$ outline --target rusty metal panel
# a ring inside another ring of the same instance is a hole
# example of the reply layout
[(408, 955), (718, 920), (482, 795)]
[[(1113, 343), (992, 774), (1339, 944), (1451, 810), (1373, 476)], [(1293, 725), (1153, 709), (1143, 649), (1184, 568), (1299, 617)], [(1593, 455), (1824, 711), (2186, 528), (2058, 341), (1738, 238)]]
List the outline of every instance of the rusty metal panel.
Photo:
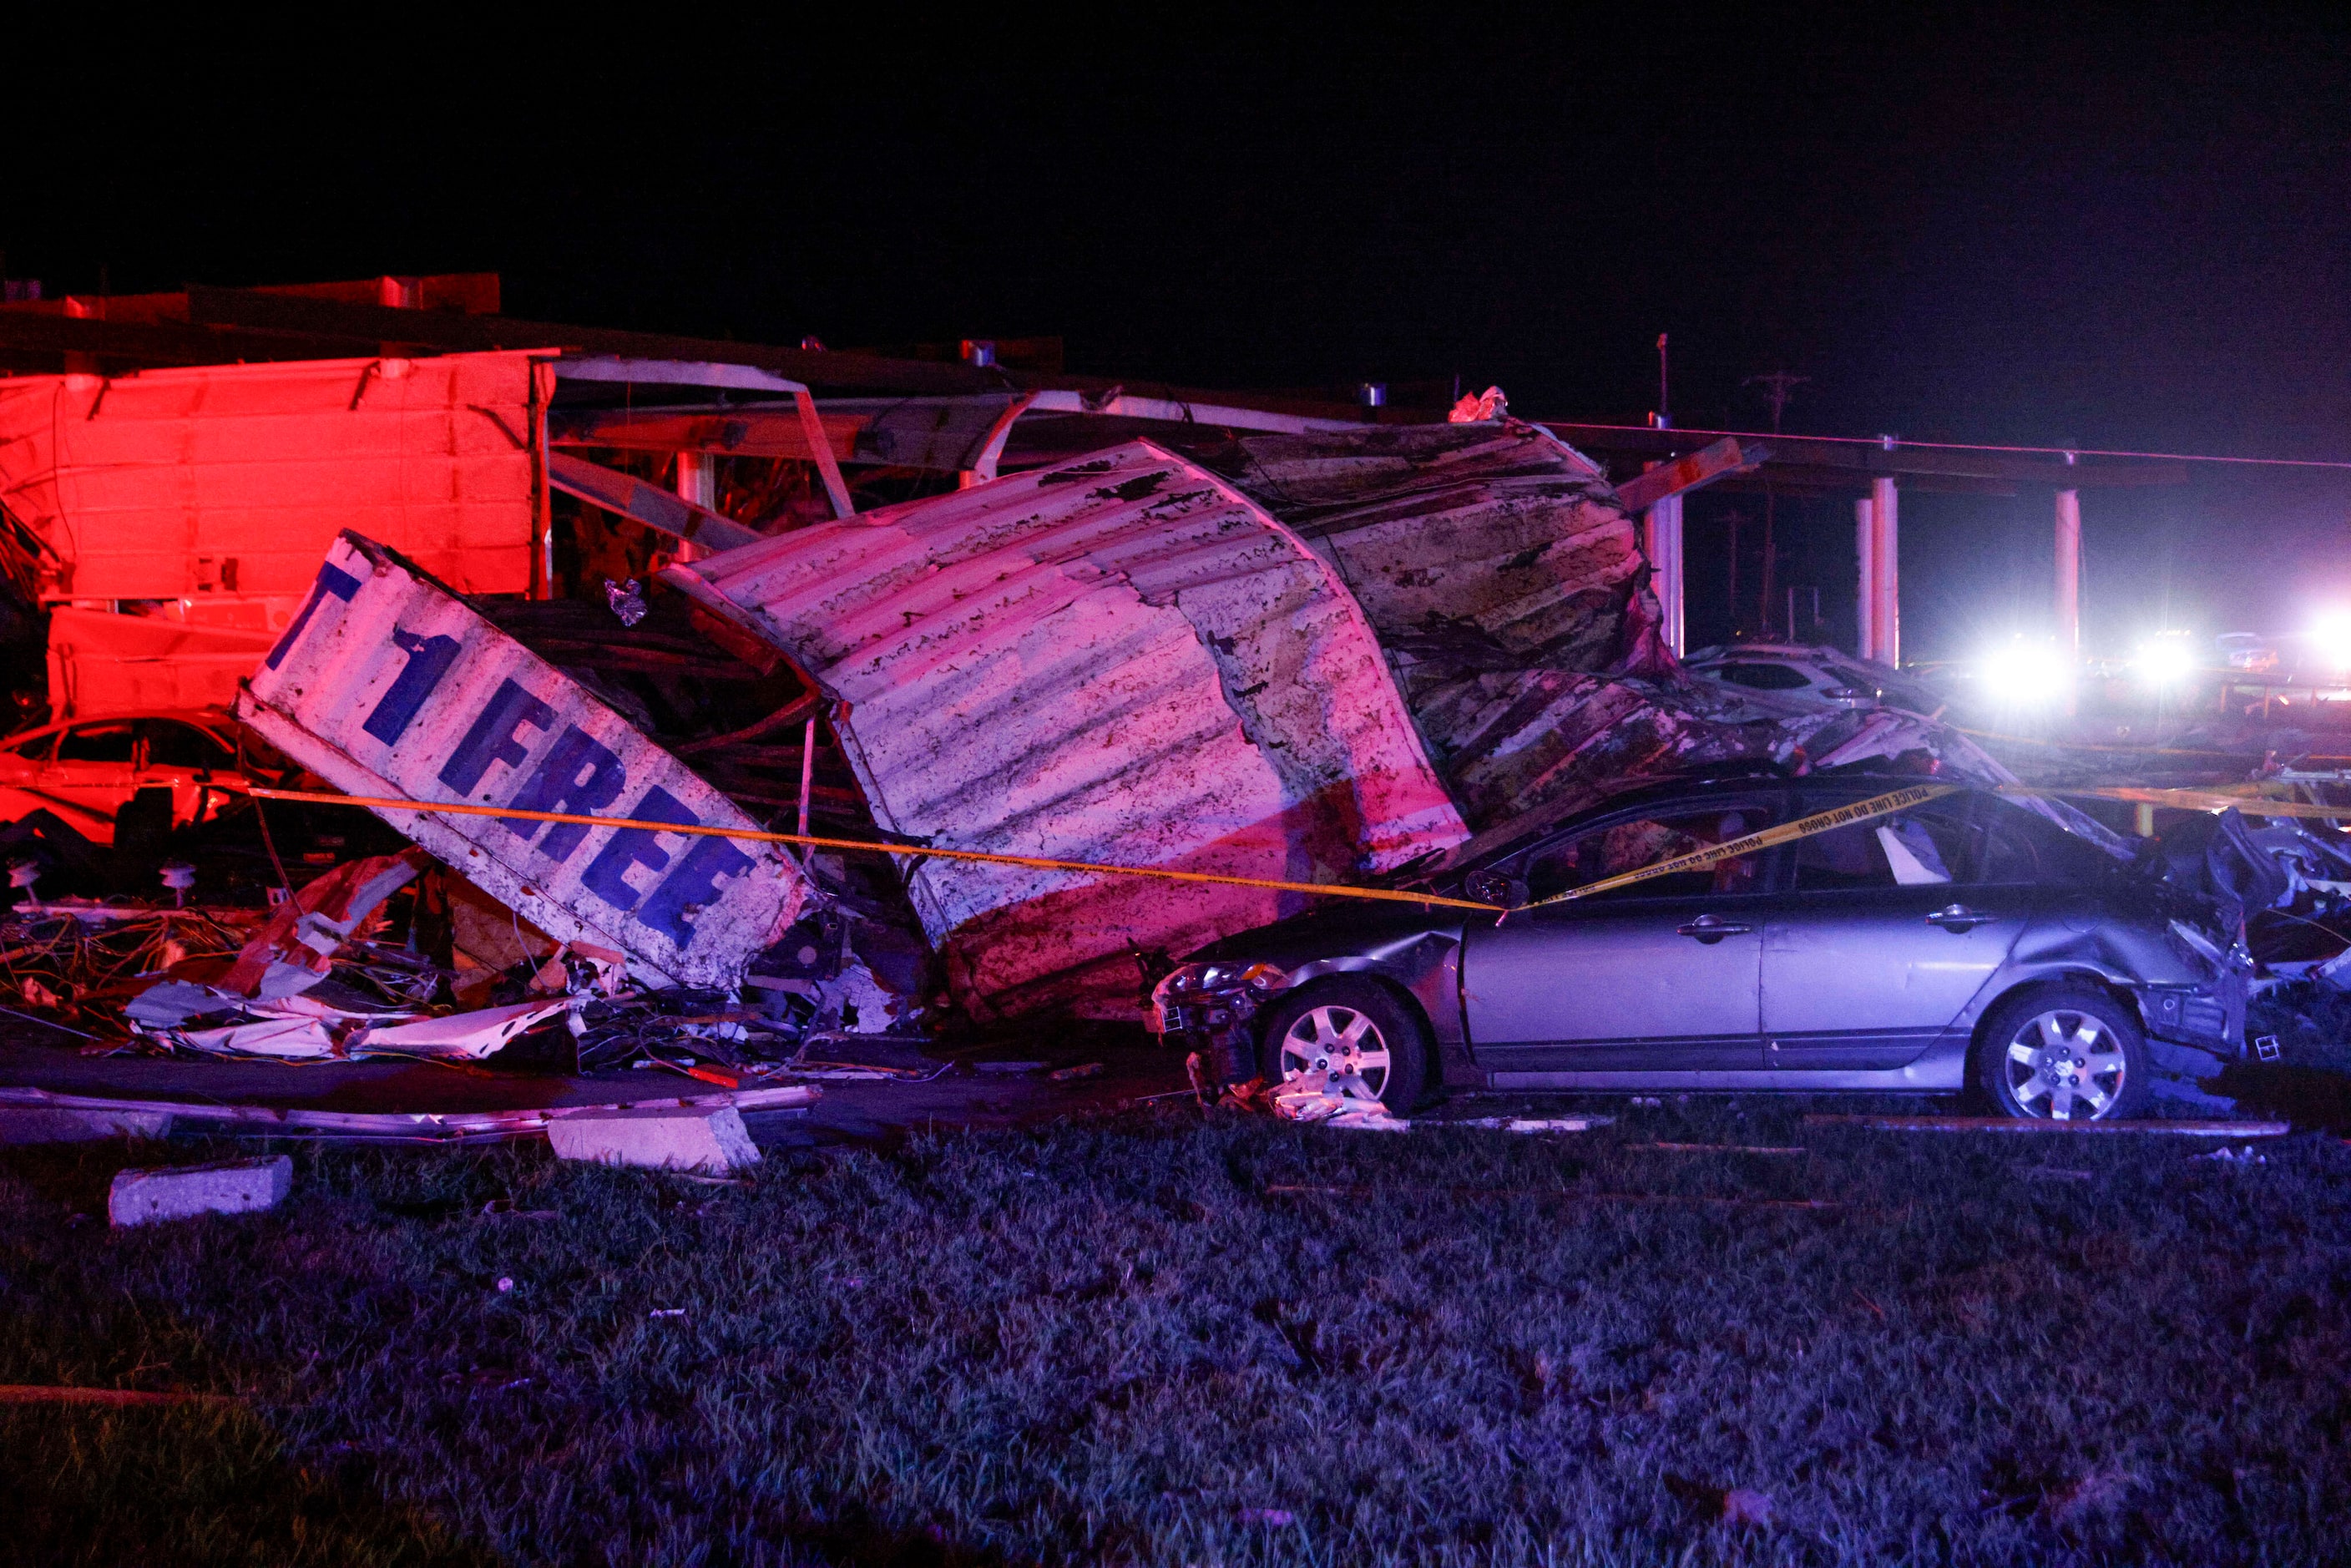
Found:
[(529, 360), (524, 353), (481, 353), (409, 361), (392, 358), (172, 369), (113, 379), (79, 375), (0, 379), (0, 500), (54, 551), (42, 588), (48, 600), (298, 600), (339, 529), (350, 527), (404, 553), (463, 592), (522, 591), (529, 587), (533, 512)]
[[(351, 795), (487, 803), (559, 812), (757, 829), (732, 802), (570, 679), (496, 629), (446, 588), (394, 552), (348, 531), (334, 541), (298, 615), (240, 695), (238, 716), (294, 758)], [(795, 917), (808, 892), (800, 869), (777, 846), (716, 838), (385, 810), (382, 819), (553, 937), (627, 954), (632, 971), (652, 981), (727, 986)]]
[(267, 632), (60, 607), (49, 613), (47, 656), (51, 718), (61, 719), (142, 709), (228, 706), (235, 700), (239, 684), (273, 643)]
[[(1369, 624), (1330, 566), (1263, 511), (1194, 464), (1137, 442), (1071, 464), (777, 537), (671, 571), (670, 581), (775, 644), (848, 707), (836, 725), (879, 823), (938, 846), (1302, 881), (1340, 880), (1386, 868), (1457, 841), (1466, 831), (1406, 714)], [(999, 1016), (1058, 1008), (1133, 1013), (1135, 949), (1178, 951), (1295, 909), (1297, 894), (927, 862), (910, 874), (914, 901), (967, 1004)]]
[(1457, 425), (1395, 426), (1244, 437), (1207, 455), (1210, 464), (1334, 562), (1378, 632), (1417, 722), (1471, 823), (1483, 829), (1544, 797), (1539, 757), (1565, 743), (1564, 735), (1496, 749), (1489, 730), (1496, 686), (1509, 689), (1506, 709), (1535, 685), (1557, 688), (1563, 674), (1602, 672), (1671, 675), (1655, 647), (1656, 602), (1645, 585), (1636, 528), (1598, 468), (1545, 431), (1515, 421)]

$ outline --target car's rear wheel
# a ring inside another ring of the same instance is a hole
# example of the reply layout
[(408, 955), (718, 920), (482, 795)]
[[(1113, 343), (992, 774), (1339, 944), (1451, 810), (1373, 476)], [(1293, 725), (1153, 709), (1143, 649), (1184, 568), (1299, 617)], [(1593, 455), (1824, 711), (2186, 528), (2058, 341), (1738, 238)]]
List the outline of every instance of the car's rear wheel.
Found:
[(1978, 1050), (1977, 1073), (1980, 1087), (2000, 1113), (2022, 1119), (2126, 1120), (2137, 1115), (2147, 1101), (2151, 1069), (2141, 1031), (2126, 1006), (2101, 992), (2079, 986), (2053, 986), (2031, 988), (2003, 1001), (1987, 1020)]
[(1314, 1073), (1327, 1073), (1333, 1086), (1360, 1085), (1357, 1092), (1380, 1100), (1391, 1113), (1407, 1113), (1426, 1097), (1429, 1080), (1430, 1044), (1426, 1026), (1411, 1005), (1378, 981), (1353, 977), (1337, 977), (1311, 984), (1287, 997), (1268, 1013), (1262, 1036), (1261, 1071), (1269, 1083), (1280, 1084)]

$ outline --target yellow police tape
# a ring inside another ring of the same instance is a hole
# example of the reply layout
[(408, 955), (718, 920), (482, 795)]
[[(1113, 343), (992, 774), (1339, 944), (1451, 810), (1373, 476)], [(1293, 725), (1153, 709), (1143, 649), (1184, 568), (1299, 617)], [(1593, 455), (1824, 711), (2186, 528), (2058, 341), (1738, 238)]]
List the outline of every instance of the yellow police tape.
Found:
[(1928, 783), (1907, 788), (1772, 827), (1702, 850), (1611, 877), (1508, 910), (1512, 914), (1592, 896), (1646, 879), (1707, 867), (1760, 851), (1903, 810), (1961, 790), (1965, 786), (1948, 783)]
[[(2122, 755), (2228, 758), (2264, 757), (2270, 748), (2261, 744), (2231, 750), (2146, 747), (2073, 741), (1984, 731), (1954, 725), (1959, 733), (1976, 739), (2065, 751), (2085, 751)], [(2296, 760), (2327, 763), (2351, 763), (2351, 757), (2313, 754), (2296, 754)]]
[(1353, 898), (1463, 908), (1507, 915), (1590, 896), (1645, 880), (1705, 867), (1858, 821), (1896, 812), (1966, 788), (1954, 783), (1916, 785), (1778, 826), (1519, 906), (1404, 891), (1299, 883), (1155, 868), (1138, 868), (696, 824), (685, 825), (641, 820), (528, 810), (481, 805), (252, 788), (248, 792), (257, 799), (625, 829), (890, 854), (906, 858), (937, 858), (1030, 868), (1259, 888)]
[(2016, 785), (2002, 785), (1998, 792), (2011, 796), (2054, 799), (2098, 799), (2203, 811), (2220, 811), (2233, 808), (2249, 816), (2340, 821), (2351, 818), (2351, 805), (2336, 806), (2289, 800), (2272, 800), (2233, 792), (2238, 786), (2207, 789), (2147, 789), (2126, 786), (2094, 786), (2061, 789), (2047, 789)]
[(708, 825), (684, 825), (643, 820), (528, 810), (460, 803), (365, 797), (255, 788), (247, 791), (256, 798), (298, 802), (651, 831), (665, 833), (883, 853), (907, 858), (935, 858), (1039, 869), (1132, 876), (1197, 883), (1212, 883), (1500, 912), (1506, 906), (1481, 902), (1383, 889), (1344, 887), (1154, 868), (1139, 868), (797, 834)]

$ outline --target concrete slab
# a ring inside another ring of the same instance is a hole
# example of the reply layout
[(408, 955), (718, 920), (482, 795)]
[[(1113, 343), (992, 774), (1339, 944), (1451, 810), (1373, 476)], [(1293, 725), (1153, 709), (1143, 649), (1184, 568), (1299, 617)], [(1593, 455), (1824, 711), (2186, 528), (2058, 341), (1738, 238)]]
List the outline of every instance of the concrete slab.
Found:
[(282, 1155), (192, 1166), (123, 1170), (115, 1176), (109, 1193), (110, 1218), (114, 1225), (126, 1226), (189, 1218), (206, 1213), (242, 1213), (271, 1208), (288, 1196), (291, 1184), (291, 1157)]
[(0, 1107), (0, 1146), (89, 1142), (125, 1135), (161, 1140), (170, 1134), (172, 1118), (166, 1113), (132, 1111), (122, 1112)]
[(610, 1164), (724, 1174), (757, 1164), (761, 1157), (737, 1110), (730, 1106), (713, 1109), (687, 1107), (579, 1112), (557, 1116), (548, 1124), (549, 1138), (559, 1158)]

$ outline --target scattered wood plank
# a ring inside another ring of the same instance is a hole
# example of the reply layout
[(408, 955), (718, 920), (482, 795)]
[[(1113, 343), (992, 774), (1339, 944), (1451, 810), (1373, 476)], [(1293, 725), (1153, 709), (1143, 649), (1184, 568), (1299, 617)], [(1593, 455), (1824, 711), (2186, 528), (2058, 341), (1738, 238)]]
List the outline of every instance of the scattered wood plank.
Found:
[(66, 1404), (115, 1407), (201, 1404), (231, 1405), (240, 1403), (237, 1396), (172, 1391), (145, 1391), (65, 1386), (0, 1385), (0, 1405)]
[(802, 722), (816, 714), (821, 699), (810, 691), (760, 719), (739, 729), (684, 743), (673, 748), (681, 757), (757, 741), (779, 730)]
[(1811, 1113), (1802, 1118), (1806, 1126), (1851, 1125), (1887, 1131), (2022, 1134), (2134, 1134), (2248, 1139), (2286, 1136), (2293, 1131), (2291, 1124), (2280, 1122), (2178, 1120), (2079, 1121), (2028, 1120), (2004, 1117), (1915, 1116)]
[(1689, 1153), (1730, 1153), (1764, 1155), (1793, 1156), (1810, 1154), (1810, 1149), (1801, 1146), (1774, 1146), (1672, 1143), (1659, 1142), (1623, 1145), (1628, 1151)]
[(1430, 1194), (1471, 1197), (1530, 1197), (1552, 1201), (1741, 1207), (1828, 1211), (1850, 1208), (1842, 1201), (1723, 1196), (1626, 1193), (1551, 1189), (1392, 1186), (1360, 1185), (1270, 1185), (1263, 1189), (1269, 1196), (1321, 1196), (1394, 1197), (1400, 1195)]

